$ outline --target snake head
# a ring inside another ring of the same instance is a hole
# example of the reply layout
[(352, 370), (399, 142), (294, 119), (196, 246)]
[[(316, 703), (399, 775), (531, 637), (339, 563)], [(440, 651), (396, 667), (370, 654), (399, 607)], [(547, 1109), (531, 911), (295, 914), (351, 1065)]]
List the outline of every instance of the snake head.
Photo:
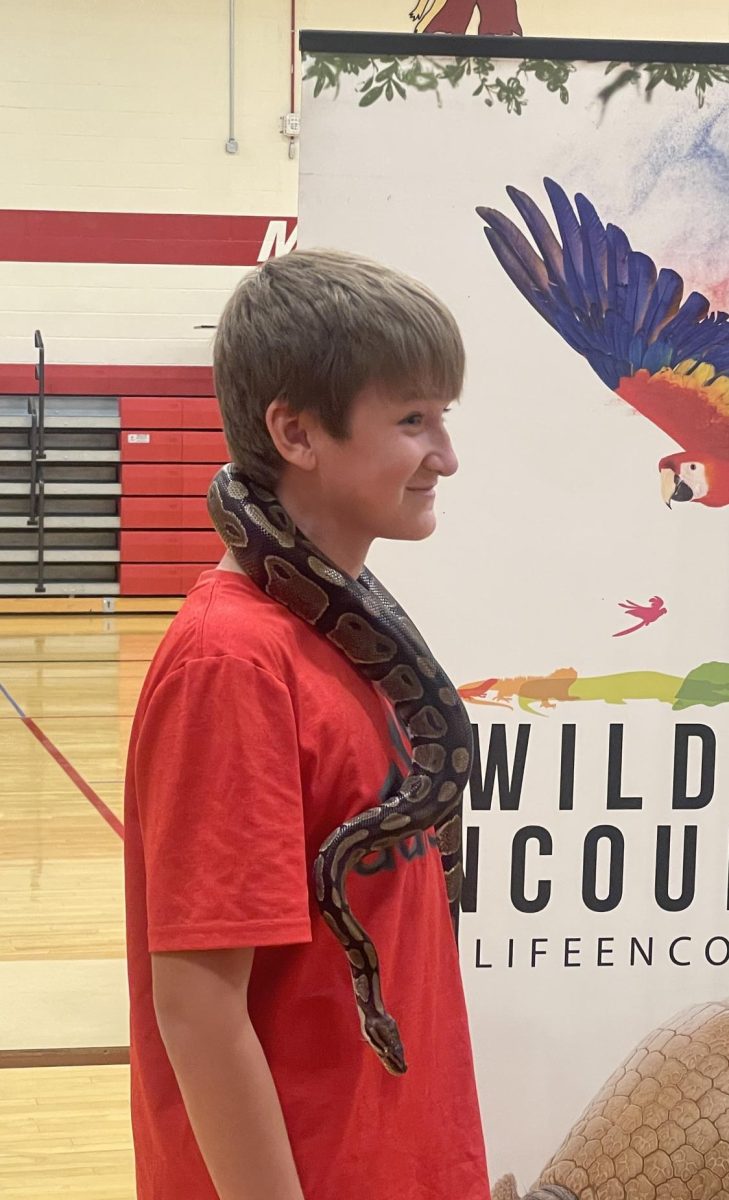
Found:
[(387, 1013), (368, 1016), (363, 1019), (363, 1030), (365, 1038), (372, 1047), (387, 1071), (395, 1076), (404, 1075), (407, 1070), (404, 1051), (397, 1024)]

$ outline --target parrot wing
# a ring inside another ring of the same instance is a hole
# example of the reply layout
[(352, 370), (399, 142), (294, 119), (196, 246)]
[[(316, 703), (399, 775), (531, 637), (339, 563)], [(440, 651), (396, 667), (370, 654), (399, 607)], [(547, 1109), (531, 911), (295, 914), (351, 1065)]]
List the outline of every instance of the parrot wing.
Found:
[(624, 231), (614, 224), (603, 225), (593, 205), (583, 194), (576, 194), (574, 209), (562, 187), (547, 177), (544, 182), (556, 223), (558, 238), (544, 214), (528, 195), (511, 186), (506, 189), (535, 244), (531, 243), (514, 222), (496, 209), (480, 207), (475, 210), (485, 223), (484, 232), (501, 266), (526, 299), (572, 348), (585, 357), (602, 381), (683, 447), (709, 449), (720, 455), (729, 454), (729, 318), (726, 312), (711, 312), (708, 299), (694, 291), (683, 301), (684, 281), (676, 271), (664, 268), (659, 271), (650, 257), (632, 249)]

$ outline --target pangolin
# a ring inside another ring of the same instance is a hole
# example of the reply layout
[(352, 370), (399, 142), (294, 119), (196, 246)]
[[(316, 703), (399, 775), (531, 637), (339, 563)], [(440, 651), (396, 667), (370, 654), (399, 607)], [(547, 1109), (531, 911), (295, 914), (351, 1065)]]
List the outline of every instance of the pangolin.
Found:
[[(655, 1030), (637, 1046), (598, 1092), (523, 1200), (729, 1200), (729, 1000), (701, 1004), (685, 1010)], [(493, 1188), (493, 1200), (519, 1200), (515, 1176), (506, 1174)]]

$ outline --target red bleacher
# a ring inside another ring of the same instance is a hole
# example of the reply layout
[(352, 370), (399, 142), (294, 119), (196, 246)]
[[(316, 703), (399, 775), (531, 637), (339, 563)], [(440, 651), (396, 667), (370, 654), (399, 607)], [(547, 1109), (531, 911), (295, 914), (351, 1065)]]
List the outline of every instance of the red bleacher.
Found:
[(120, 446), (122, 464), (131, 462), (160, 463), (221, 463), (226, 460), (227, 453), (224, 435), (218, 431), (192, 431), (164, 429), (160, 430), (130, 431), (122, 430)]
[(191, 530), (165, 529), (167, 530), (122, 531), (120, 538), (120, 562), (125, 563), (151, 563), (219, 561), (222, 551), (217, 533), (213, 530)]
[(205, 497), (184, 495), (172, 496), (146, 496), (128, 495), (122, 497), (120, 505), (121, 526), (122, 530), (175, 529), (207, 529), (211, 526)]
[(120, 399), (121, 436), (121, 481), (120, 590), (122, 595), (178, 595), (186, 593), (194, 584), (200, 572), (217, 564), (224, 548), (210, 524), (205, 498), (210, 480), (228, 456), (217, 403), (213, 397), (132, 397)]
[(158, 496), (189, 497), (205, 497), (210, 482), (217, 471), (220, 463), (193, 464), (168, 463), (156, 464), (134, 464), (122, 465), (121, 472), (122, 497), (133, 496), (154, 498)]
[(211, 568), (215, 564), (205, 563), (188, 563), (184, 564), (162, 563), (160, 564), (122, 564), (120, 568), (120, 594), (145, 596), (160, 595), (178, 596), (187, 594), (193, 586), (202, 572)]
[(219, 430), (221, 426), (217, 400), (213, 397), (185, 397), (132, 396), (120, 398), (121, 429), (208, 429)]

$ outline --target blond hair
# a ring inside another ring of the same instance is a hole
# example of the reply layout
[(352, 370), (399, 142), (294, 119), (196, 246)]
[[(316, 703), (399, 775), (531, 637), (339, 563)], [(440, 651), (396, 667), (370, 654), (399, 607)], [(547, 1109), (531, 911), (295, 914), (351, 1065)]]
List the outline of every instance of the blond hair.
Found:
[(330, 435), (343, 441), (348, 436), (350, 405), (362, 388), (373, 382), (412, 396), (456, 399), (462, 390), (465, 361), (463, 345), (456, 321), (445, 305), (423, 283), (373, 261), (339, 250), (298, 251), (270, 260), (242, 280), (226, 304), (217, 329), (214, 348), (215, 385), (230, 453), (236, 465), (257, 482), (271, 488), (277, 481), (283, 463), (266, 427), (265, 413), (272, 400), (283, 396), (295, 411), (311, 410)]

